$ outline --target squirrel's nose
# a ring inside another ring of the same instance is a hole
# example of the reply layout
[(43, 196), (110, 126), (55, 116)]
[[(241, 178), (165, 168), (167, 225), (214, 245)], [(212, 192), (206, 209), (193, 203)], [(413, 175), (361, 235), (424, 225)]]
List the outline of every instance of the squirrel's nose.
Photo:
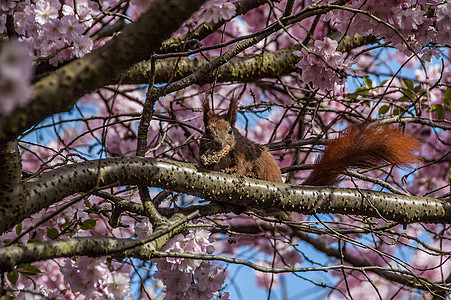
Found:
[(214, 147), (217, 148), (222, 148), (222, 143), (219, 141), (214, 141), (213, 144)]

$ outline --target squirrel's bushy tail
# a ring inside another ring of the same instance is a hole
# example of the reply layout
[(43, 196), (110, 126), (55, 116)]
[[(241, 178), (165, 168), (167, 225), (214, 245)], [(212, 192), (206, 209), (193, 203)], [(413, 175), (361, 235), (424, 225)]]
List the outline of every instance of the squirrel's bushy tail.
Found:
[(366, 168), (375, 167), (383, 163), (388, 163), (400, 166), (408, 166), (421, 160), (413, 153), (421, 148), (419, 141), (412, 136), (402, 132), (398, 129), (393, 127), (357, 125), (350, 127), (341, 133), (338, 138), (329, 142), (324, 151), (315, 164), (312, 172), (303, 184), (307, 185), (320, 186), (333, 185), (339, 182), (342, 176), (347, 169), (356, 168)]

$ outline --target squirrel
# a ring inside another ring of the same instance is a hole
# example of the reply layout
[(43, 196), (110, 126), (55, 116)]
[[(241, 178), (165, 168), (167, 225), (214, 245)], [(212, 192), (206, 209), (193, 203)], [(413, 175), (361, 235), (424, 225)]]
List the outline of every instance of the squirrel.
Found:
[[(411, 135), (401, 132), (398, 128), (382, 126), (371, 126), (365, 125), (352, 125), (340, 133), (339, 137), (328, 142), (322, 154), (317, 160), (309, 177), (304, 181), (302, 185), (319, 186), (331, 186), (337, 184), (343, 177), (347, 169), (354, 168), (369, 168), (378, 166), (382, 163), (387, 163), (398, 166), (408, 166), (421, 160), (414, 154), (420, 147), (419, 141)], [(215, 114), (211, 111), (208, 100), (203, 100), (203, 119), (205, 130), (200, 142), (199, 150), (201, 166), (211, 170), (238, 174), (264, 180), (283, 183), (280, 168), (267, 147), (256, 143), (243, 136), (235, 127), (237, 116), (238, 107), (236, 98), (231, 100), (226, 114), (222, 115)]]

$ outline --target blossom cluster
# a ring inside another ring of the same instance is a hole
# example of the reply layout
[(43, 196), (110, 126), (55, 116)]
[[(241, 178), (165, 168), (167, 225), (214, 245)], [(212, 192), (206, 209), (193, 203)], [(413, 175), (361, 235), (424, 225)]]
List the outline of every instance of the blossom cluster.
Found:
[(346, 60), (343, 54), (337, 51), (338, 42), (326, 37), (322, 40), (315, 40), (314, 47), (311, 51), (304, 50), (300, 51), (294, 51), (294, 54), (302, 58), (300, 60), (296, 65), (301, 71), (301, 76), (304, 82), (308, 83), (312, 82), (315, 87), (325, 90), (333, 89), (335, 83), (342, 83), (350, 69), (351, 64), (351, 60)]
[(99, 259), (85, 257), (81, 257), (75, 261), (66, 258), (65, 264), (60, 268), (66, 282), (69, 282), (72, 292), (76, 293), (78, 292), (86, 296), (87, 299), (123, 299), (129, 295), (130, 279), (130, 269), (124, 265), (118, 270), (111, 272), (107, 264)]
[(437, 49), (429, 46), (431, 42), (445, 45), (449, 45), (451, 38), (451, 13), (451, 3), (448, 1), (430, 0), (413, 0), (403, 1), (399, 0), (395, 1), (387, 0), (380, 1), (372, 0), (358, 0), (349, 3), (348, 7), (356, 10), (334, 10), (325, 15), (323, 19), (330, 22), (340, 32), (345, 32), (349, 35), (359, 34), (363, 36), (372, 35), (392, 43), (394, 47), (408, 55), (412, 55), (412, 50), (416, 53), (422, 56), (424, 60), (429, 61), (432, 55), (438, 55)]
[[(158, 269), (154, 277), (161, 280), (166, 287), (166, 299), (203, 299), (207, 300), (211, 299), (213, 295), (219, 296), (223, 299), (228, 299), (227, 294), (220, 295), (219, 292), (226, 278), (226, 272), (221, 266), (215, 267), (210, 263), (202, 260), (188, 259), (177, 257), (172, 257), (165, 260), (160, 260), (157, 265)], [(209, 240), (211, 232), (201, 229), (199, 230), (191, 230), (185, 235), (179, 234), (171, 239), (162, 249), (164, 252), (171, 252), (193, 254), (211, 254), (214, 250), (213, 243)], [(178, 289), (174, 289), (175, 285)]]
[(27, 44), (30, 50), (33, 50), (37, 56), (49, 59), (49, 63), (56, 66), (60, 62), (76, 57), (81, 57), (92, 49), (93, 43), (89, 37), (84, 34), (87, 29), (92, 25), (91, 9), (86, 6), (81, 4), (76, 7), (66, 4), (61, 5), (60, 1), (54, 0), (43, 0), (33, 1), (27, 0), (25, 1), (2, 1), (0, 12), (0, 33), (6, 32), (6, 18), (7, 14), (12, 15), (14, 20), (14, 26), (13, 30), (19, 35), (19, 40)]

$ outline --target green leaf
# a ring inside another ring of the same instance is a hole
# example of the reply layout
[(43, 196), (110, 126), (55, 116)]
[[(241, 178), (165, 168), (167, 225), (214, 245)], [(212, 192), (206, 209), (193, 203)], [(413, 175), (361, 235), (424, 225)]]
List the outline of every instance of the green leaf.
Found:
[(403, 110), (399, 108), (395, 108), (393, 111), (393, 115), (399, 116), (402, 115), (403, 111)]
[(19, 269), (20, 269), (19, 272), (29, 276), (35, 275), (41, 273), (41, 271), (36, 267), (30, 264), (21, 264), (16, 267)]
[(416, 85), (413, 89), (413, 92), (417, 94), (419, 94), (422, 90), (422, 88), (420, 84)]
[(368, 87), (372, 88), (373, 87), (373, 83), (371, 79), (368, 77), (364, 77), (364, 80)]
[(84, 221), (83, 221), (81, 225), (81, 229), (86, 230), (93, 229), (96, 225), (96, 220), (88, 219)]
[(409, 98), (405, 96), (402, 96), (398, 98), (397, 101), (402, 102), (410, 101), (410, 99)]
[(414, 84), (412, 80), (408, 79), (404, 79), (404, 81), (403, 79), (404, 83), (409, 90), (413, 90)]
[(384, 106), (380, 107), (379, 112), (380, 115), (382, 115), (386, 114), (389, 110), (389, 106), (387, 105), (382, 105)]
[(410, 100), (408, 101), (412, 101), (412, 99), (415, 99), (415, 94), (410, 91), (404, 91), (405, 97), (408, 97), (406, 98)]
[(67, 222), (63, 224), (62, 227), (63, 230), (67, 230), (69, 228), (71, 228), (69, 227), (73, 225), (73, 223), (71, 222)]
[(56, 239), (59, 235), (59, 231), (55, 228), (50, 228), (47, 232), (47, 236), (51, 239)]
[(17, 266), (18, 269), (22, 269), (18, 271), (27, 275), (35, 275), (41, 273), (41, 270), (40, 270), (34, 266), (33, 266), (29, 264), (21, 264)]
[(447, 106), (451, 106), (451, 89), (449, 86), (446, 91), (443, 100), (442, 98), (443, 103), (447, 105)]
[(21, 234), (23, 227), (22, 228), (22, 223), (19, 223), (16, 227), (16, 234), (19, 235)]
[(7, 277), (9, 281), (10, 281), (12, 285), (15, 285), (17, 282), (19, 274), (17, 270), (15, 268), (14, 270), (7, 273)]
[(367, 95), (368, 93), (368, 88), (364, 87), (360, 87), (356, 89), (355, 94), (362, 95)]
[(442, 120), (444, 120), (445, 116), (445, 111), (443, 105), (439, 104), (435, 104), (437, 105), (432, 105), (431, 110), (432, 111), (434, 111), (436, 113), (437, 119)]

